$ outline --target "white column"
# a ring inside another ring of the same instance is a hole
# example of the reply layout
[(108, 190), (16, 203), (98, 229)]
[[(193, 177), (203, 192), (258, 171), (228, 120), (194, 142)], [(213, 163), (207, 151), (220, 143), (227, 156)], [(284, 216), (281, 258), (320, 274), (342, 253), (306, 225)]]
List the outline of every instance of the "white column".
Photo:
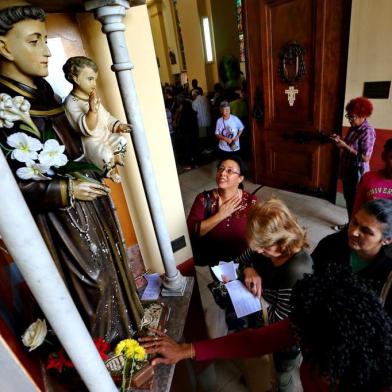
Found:
[(7, 248), (38, 303), (85, 384), (90, 391), (115, 392), (117, 390), (81, 318), (47, 248), (3, 154), (0, 149), (0, 171), (1, 175), (0, 188), (0, 234)]
[(158, 244), (164, 265), (165, 273), (163, 295), (182, 295), (185, 289), (186, 281), (177, 269), (168, 231), (164, 216), (158, 189), (153, 169), (147, 140), (141, 114), (132, 73), (133, 66), (130, 60), (124, 33), (125, 27), (122, 21), (125, 15), (125, 9), (129, 7), (129, 2), (124, 0), (93, 0), (85, 2), (85, 10), (94, 10), (95, 16), (102, 24), (102, 31), (106, 34), (113, 62), (112, 69), (116, 75), (125, 112), (128, 122), (132, 124), (132, 130), (131, 135), (150, 211)]

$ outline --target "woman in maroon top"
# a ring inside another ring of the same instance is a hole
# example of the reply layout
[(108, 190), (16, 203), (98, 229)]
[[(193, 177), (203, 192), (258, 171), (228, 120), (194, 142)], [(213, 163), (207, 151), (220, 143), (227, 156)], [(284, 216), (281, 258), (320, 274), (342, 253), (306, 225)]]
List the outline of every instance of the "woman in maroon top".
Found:
[(247, 213), (250, 207), (255, 204), (257, 200), (256, 196), (250, 194), (243, 189), (244, 167), (242, 160), (237, 156), (233, 156), (218, 162), (216, 177), (217, 188), (200, 193), (195, 199), (187, 220), (188, 228), (192, 244), (195, 264), (212, 266), (216, 265), (221, 261), (228, 261), (232, 260), (241, 254), (247, 249), (246, 232)]
[(183, 359), (194, 358), (199, 361), (221, 358), (254, 357), (281, 350), (295, 344), (300, 344), (304, 359), (301, 368), (301, 379), (304, 392), (327, 392), (334, 391), (377, 392), (390, 390), (392, 383), (392, 321), (381, 305), (378, 297), (369, 287), (345, 266), (330, 263), (323, 271), (319, 270), (313, 275), (307, 275), (295, 285), (292, 299), (294, 309), (290, 318), (263, 328), (244, 331), (216, 339), (187, 344), (177, 344), (171, 338), (159, 331), (153, 330), (155, 337), (142, 338), (147, 352), (162, 355), (153, 360), (152, 364), (173, 364)]

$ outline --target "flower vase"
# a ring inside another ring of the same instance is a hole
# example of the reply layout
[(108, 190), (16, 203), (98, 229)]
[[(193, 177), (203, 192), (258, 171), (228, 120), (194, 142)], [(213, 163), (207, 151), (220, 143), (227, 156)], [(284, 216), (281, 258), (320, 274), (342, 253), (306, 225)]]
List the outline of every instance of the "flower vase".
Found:
[[(139, 370), (134, 372), (131, 383), (131, 387), (129, 389), (129, 377), (127, 377), (125, 383), (126, 387), (124, 392), (128, 392), (136, 389), (147, 390), (145, 391), (151, 390), (152, 384), (153, 379), (154, 369), (152, 365), (146, 365)], [(117, 386), (120, 387), (122, 386), (122, 372), (111, 372), (112, 378)]]

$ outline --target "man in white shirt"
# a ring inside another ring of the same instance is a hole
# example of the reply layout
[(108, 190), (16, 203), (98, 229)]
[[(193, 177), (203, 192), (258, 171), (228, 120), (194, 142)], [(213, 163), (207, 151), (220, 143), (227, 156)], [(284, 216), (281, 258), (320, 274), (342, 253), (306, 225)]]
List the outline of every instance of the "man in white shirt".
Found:
[(192, 92), (192, 101), (193, 99), (192, 106), (193, 110), (197, 112), (197, 119), (199, 130), (199, 138), (203, 138), (207, 136), (207, 131), (211, 124), (210, 105), (207, 97), (201, 95), (197, 89), (193, 89)]
[(223, 101), (220, 105), (220, 109), (222, 116), (217, 120), (215, 134), (219, 141), (218, 148), (219, 152), (222, 157), (229, 157), (231, 154), (236, 153), (238, 154), (240, 150), (240, 143), (239, 139), (244, 129), (244, 126), (240, 119), (237, 116), (230, 114), (230, 106), (227, 101)]

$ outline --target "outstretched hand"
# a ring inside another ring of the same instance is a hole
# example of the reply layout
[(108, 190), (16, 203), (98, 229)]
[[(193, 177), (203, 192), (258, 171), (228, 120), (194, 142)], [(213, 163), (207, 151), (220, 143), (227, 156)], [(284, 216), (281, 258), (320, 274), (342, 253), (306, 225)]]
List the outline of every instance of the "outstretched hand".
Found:
[(156, 335), (140, 338), (139, 340), (142, 344), (148, 354), (158, 354), (162, 357), (157, 357), (152, 360), (151, 364), (155, 366), (159, 364), (175, 364), (180, 361), (187, 358), (191, 358), (192, 354), (192, 348), (191, 344), (180, 344), (176, 343), (173, 339), (164, 333), (154, 328), (148, 329)]
[(87, 181), (79, 180), (75, 180), (73, 186), (73, 191), (75, 199), (85, 201), (90, 201), (94, 200), (99, 197), (105, 196), (110, 192), (110, 188), (102, 184), (98, 184)]

